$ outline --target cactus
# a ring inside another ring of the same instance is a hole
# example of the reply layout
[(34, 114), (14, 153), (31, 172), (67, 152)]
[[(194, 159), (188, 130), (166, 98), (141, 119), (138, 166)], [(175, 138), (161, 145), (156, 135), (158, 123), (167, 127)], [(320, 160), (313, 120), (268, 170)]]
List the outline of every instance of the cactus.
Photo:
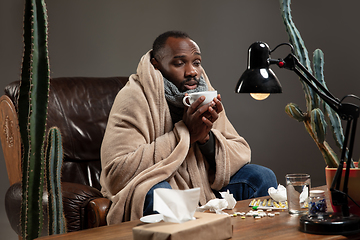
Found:
[[(45, 166), (44, 151), (48, 101), (50, 81), (50, 75), (48, 54), (47, 41), (48, 28), (46, 7), (44, 0), (25, 0), (24, 23), (24, 50), (19, 94), (18, 101), (18, 112), (19, 126), (22, 142), (22, 193), (21, 216), (21, 230), (23, 239), (34, 239), (40, 236), (43, 224), (43, 215), (42, 200), (45, 183), (45, 168), (53, 165), (57, 158), (57, 167), (54, 171), (59, 172), (62, 161), (62, 148), (56, 148), (60, 155), (52, 157), (48, 154), (49, 163)], [(61, 188), (57, 187), (49, 191), (50, 195), (55, 191), (55, 195), (60, 196), (60, 201), (55, 205), (51, 201), (52, 212), (62, 212), (62, 207)], [(61, 137), (50, 137), (49, 146), (49, 154), (54, 148), (54, 144), (61, 145)], [(57, 172), (57, 186), (60, 186), (60, 178)], [(56, 224), (61, 224), (61, 221), (56, 220)], [(52, 129), (50, 136), (54, 134)], [(64, 229), (64, 225), (58, 228)], [(56, 207), (60, 208), (55, 210)]]
[(304, 114), (302, 110), (301, 110), (297, 104), (291, 103), (285, 107), (285, 111), (287, 114), (300, 122), (306, 121), (306, 114)]
[[(282, 16), (290, 41), (294, 48), (296, 56), (297, 56), (301, 64), (302, 64), (307, 68), (310, 73), (312, 73), (310, 61), (308, 57), (308, 52), (302, 39), (300, 33), (297, 29), (292, 19), (290, 5), (291, 0), (280, 0), (280, 7)], [(309, 113), (314, 107), (318, 107), (320, 104), (320, 100), (316, 94), (314, 94), (312, 89), (301, 81), (305, 94), (306, 104)]]
[[(300, 79), (305, 95), (307, 111), (304, 113), (295, 103), (290, 103), (284, 108), (287, 114), (297, 120), (304, 123), (306, 129), (317, 145), (321, 152), (328, 167), (337, 167), (339, 163), (339, 159), (336, 154), (325, 139), (327, 126), (323, 111), (324, 111), (330, 124), (331, 129), (333, 133), (333, 137), (337, 145), (342, 150), (344, 138), (341, 121), (338, 115), (329, 105), (322, 101), (320, 97)], [(310, 73), (312, 73), (311, 64), (308, 56), (308, 52), (302, 39), (300, 33), (297, 29), (292, 19), (290, 6), (291, 0), (280, 0), (280, 7), (281, 13), (289, 38), (290, 43), (294, 46), (294, 51), (300, 62), (300, 63), (304, 65)], [(326, 88), (323, 71), (324, 67), (324, 54), (320, 49), (314, 50), (313, 59), (314, 77)]]
[(49, 235), (65, 233), (66, 231), (65, 218), (63, 212), (62, 196), (61, 187), (61, 170), (63, 155), (62, 140), (60, 130), (56, 127), (52, 127), (48, 133), (46, 153), (45, 157), (46, 161), (46, 178), (47, 188), (49, 199), (48, 203)]
[(311, 129), (313, 130), (315, 138), (318, 143), (323, 144), (325, 140), (327, 123), (326, 123), (323, 112), (318, 108), (316, 108), (312, 110), (310, 116)]
[(44, 144), (46, 120), (50, 76), (47, 43), (47, 16), (44, 2), (39, 0), (25, 0), (24, 25), (24, 50), (22, 66), (21, 81), (18, 102), (19, 127), (23, 145), (22, 162), (22, 191), (21, 226), (23, 239), (33, 239), (39, 237), (42, 227), (43, 221), (42, 202), (44, 179)]

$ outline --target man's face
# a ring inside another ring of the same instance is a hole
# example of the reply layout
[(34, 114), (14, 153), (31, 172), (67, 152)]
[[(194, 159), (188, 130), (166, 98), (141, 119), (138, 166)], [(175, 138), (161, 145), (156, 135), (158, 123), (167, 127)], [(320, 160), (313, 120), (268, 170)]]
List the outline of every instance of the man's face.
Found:
[(202, 71), (201, 62), (201, 54), (200, 50), (198, 46), (195, 42), (188, 38), (177, 38), (169, 37), (167, 40), (161, 55), (160, 59), (152, 59), (151, 61), (155, 68), (159, 70), (165, 78), (172, 82), (181, 92), (197, 88)]

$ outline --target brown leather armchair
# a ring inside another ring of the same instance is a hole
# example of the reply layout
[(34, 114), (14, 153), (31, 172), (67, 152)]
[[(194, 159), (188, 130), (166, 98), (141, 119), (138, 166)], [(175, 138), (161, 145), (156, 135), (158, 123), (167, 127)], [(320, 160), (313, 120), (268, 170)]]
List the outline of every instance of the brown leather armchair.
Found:
[[(101, 187), (99, 181), (101, 169), (100, 154), (100, 149), (110, 110), (117, 93), (127, 83), (128, 77), (93, 78), (83, 77), (51, 78), (49, 100), (47, 129), (53, 126), (57, 126), (62, 134), (64, 154), (62, 173), (62, 187), (64, 208), (68, 232), (106, 225), (106, 215), (111, 203), (108, 199), (104, 198), (100, 192)], [(20, 235), (21, 175), (21, 141), (18, 124), (16, 99), (18, 95), (20, 81), (9, 84), (5, 89), (5, 93), (0, 99), (0, 136), (9, 179), (11, 185), (5, 196), (5, 206), (8, 218), (13, 229)], [(43, 235), (47, 235), (47, 220), (46, 211), (44, 211), (44, 224)], [(44, 202), (44, 210), (48, 204)]]

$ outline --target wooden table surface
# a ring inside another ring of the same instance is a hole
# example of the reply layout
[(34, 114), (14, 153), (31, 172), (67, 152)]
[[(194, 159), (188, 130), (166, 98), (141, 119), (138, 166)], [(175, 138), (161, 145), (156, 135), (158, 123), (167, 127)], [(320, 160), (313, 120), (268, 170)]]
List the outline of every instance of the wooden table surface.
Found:
[[(348, 236), (336, 235), (319, 235), (304, 233), (299, 230), (299, 222), (300, 216), (295, 215), (291, 215), (285, 210), (281, 210), (279, 215), (275, 215), (275, 217), (264, 217), (260, 219), (256, 219), (252, 217), (247, 217), (243, 219), (240, 217), (232, 217), (233, 231), (233, 235), (232, 239), (269, 239), (284, 240), (289, 239), (293, 240), (304, 239), (360, 239), (360, 234)], [(132, 228), (144, 224), (139, 220), (126, 222), (120, 224), (95, 228), (59, 235), (55, 235), (38, 238), (40, 240), (60, 239), (73, 240), (83, 239), (90, 240), (110, 239), (108, 240), (119, 239), (129, 240), (133, 239), (132, 234)], [(237, 212), (247, 212), (252, 209), (248, 206), (251, 200), (244, 200), (238, 202), (233, 210), (229, 210), (228, 213)], [(326, 191), (327, 199), (329, 199), (329, 194), (325, 186), (314, 188), (315, 189), (322, 189)], [(331, 212), (331, 207), (328, 200), (328, 208)]]

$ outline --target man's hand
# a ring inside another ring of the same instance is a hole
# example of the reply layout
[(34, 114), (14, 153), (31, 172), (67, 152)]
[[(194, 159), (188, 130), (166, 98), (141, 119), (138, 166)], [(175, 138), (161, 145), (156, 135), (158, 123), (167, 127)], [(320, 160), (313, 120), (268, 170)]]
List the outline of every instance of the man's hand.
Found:
[(216, 116), (214, 119), (214, 117), (210, 112), (210, 111), (205, 112), (203, 115), (209, 120), (213, 123), (217, 120), (218, 116), (218, 115), (222, 110), (223, 112), (223, 107), (221, 103), (221, 97), (219, 93), (216, 99), (215, 97), (213, 100), (214, 104), (210, 105), (210, 107), (216, 112)]
[(190, 142), (191, 144), (198, 141), (200, 144), (204, 144), (209, 138), (209, 133), (212, 127), (214, 122), (218, 119), (218, 115), (223, 109), (221, 102), (221, 98), (220, 94), (211, 102), (203, 106), (199, 107), (199, 106), (205, 99), (204, 95), (191, 104), (190, 107), (185, 107), (183, 118), (185, 125), (187, 126), (190, 133)]

